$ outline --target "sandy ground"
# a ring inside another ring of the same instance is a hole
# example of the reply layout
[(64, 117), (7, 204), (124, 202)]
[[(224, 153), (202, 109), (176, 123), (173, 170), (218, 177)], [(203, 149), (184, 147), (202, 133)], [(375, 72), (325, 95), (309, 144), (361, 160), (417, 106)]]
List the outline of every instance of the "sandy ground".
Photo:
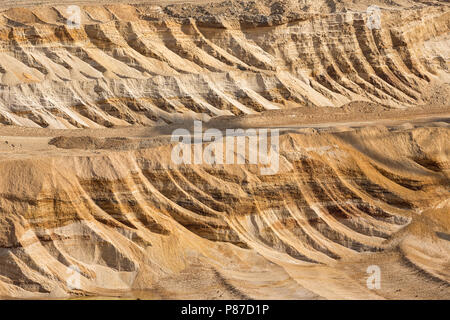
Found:
[[(203, 124), (203, 129), (214, 128), (223, 130), (227, 128), (276, 128), (282, 131), (298, 130), (310, 128), (318, 130), (335, 132), (353, 130), (357, 128), (383, 126), (402, 129), (411, 129), (417, 126), (430, 125), (440, 127), (448, 127), (450, 115), (450, 107), (438, 106), (426, 106), (402, 110), (389, 108), (360, 102), (339, 108), (297, 108), (281, 111), (275, 111), (265, 112), (258, 116), (222, 117), (213, 119)], [(167, 141), (174, 130), (181, 128), (193, 129), (193, 121), (182, 123), (151, 128), (145, 127), (129, 127), (102, 129), (56, 129), (32, 128), (9, 126), (0, 126), (0, 144), (1, 158), (40, 154), (47, 154), (52, 151), (68, 153), (67, 150), (57, 149), (48, 142), (54, 137), (81, 137), (85, 139), (88, 137), (96, 139), (109, 138), (124, 139), (123, 143), (144, 140)], [(86, 149), (85, 140), (72, 144), (69, 149)], [(115, 149), (114, 145), (110, 145), (107, 149)]]
[[(0, 35), (3, 45), (0, 61), (0, 298), (236, 299), (450, 299), (450, 159), (449, 14), (446, 2), (386, 1), (230, 1), (146, 1), (142, 0), (48, 1), (5, 0), (0, 3)], [(280, 169), (273, 175), (262, 174), (263, 164), (175, 164), (172, 159), (174, 145), (170, 140), (174, 129), (192, 129), (194, 120), (203, 120), (203, 129), (280, 129)], [(370, 30), (361, 14), (373, 2), (383, 8), (382, 29)], [(75, 30), (68, 28), (65, 7), (75, 3), (82, 6), (82, 28)], [(372, 265), (381, 270), (381, 287), (369, 288), (367, 271)], [(81, 283), (74, 288), (68, 282), (75, 267)], [(161, 14), (152, 5), (170, 6)]]

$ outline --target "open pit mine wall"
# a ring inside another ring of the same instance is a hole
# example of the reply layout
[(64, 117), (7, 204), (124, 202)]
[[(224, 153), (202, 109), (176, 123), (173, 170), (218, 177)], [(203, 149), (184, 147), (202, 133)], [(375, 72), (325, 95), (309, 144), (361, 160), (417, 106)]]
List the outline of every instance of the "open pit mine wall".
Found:
[[(407, 269), (411, 269), (420, 284), (431, 280), (442, 288), (449, 285), (448, 263), (449, 241), (435, 237), (435, 232), (449, 233), (449, 158), (447, 145), (450, 138), (448, 129), (435, 127), (393, 131), (381, 127), (340, 133), (320, 133), (310, 130), (300, 133), (288, 133), (280, 135), (280, 169), (276, 175), (261, 175), (258, 165), (174, 165), (170, 160), (172, 145), (119, 151), (88, 150), (82, 155), (50, 155), (34, 158), (2, 160), (0, 166), (0, 296), (18, 297), (72, 294), (106, 294), (112, 290), (149, 289), (168, 287), (164, 279), (182, 279), (182, 270), (190, 270), (189, 280), (201, 275), (209, 279), (208, 269), (214, 271), (205, 289), (217, 278), (227, 280), (243, 290), (238, 297), (268, 298), (278, 293), (287, 298), (293, 280), (277, 265), (296, 267), (330, 265), (343, 259), (387, 251), (400, 253)], [(71, 269), (81, 273), (80, 286), (74, 289), (70, 284)], [(337, 293), (333, 286), (323, 286), (322, 290), (335, 297)], [(191, 283), (180, 289), (184, 294), (196, 287)], [(260, 285), (247, 283), (260, 275)], [(201, 269), (188, 269), (194, 265), (202, 265)]]
[(57, 128), (105, 127), (136, 124), (157, 125), (195, 118), (204, 120), (218, 115), (237, 115), (298, 106), (340, 106), (351, 101), (364, 100), (400, 107), (427, 103), (435, 85), (448, 80), (448, 57), (450, 13), (448, 4), (441, 2), (431, 6), (382, 10), (380, 29), (368, 27), (366, 12), (327, 13), (292, 11), (280, 4), (265, 15), (239, 10), (230, 15), (180, 14), (172, 6), (160, 8), (156, 7), (119, 5), (81, 6), (81, 28), (72, 28), (67, 23), (70, 16), (66, 6), (4, 9), (0, 14), (0, 124)]

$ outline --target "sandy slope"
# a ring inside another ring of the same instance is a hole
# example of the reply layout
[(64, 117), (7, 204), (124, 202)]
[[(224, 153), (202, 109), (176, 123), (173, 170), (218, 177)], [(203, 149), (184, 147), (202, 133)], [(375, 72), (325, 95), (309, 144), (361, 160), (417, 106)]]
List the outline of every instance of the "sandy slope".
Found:
[[(450, 296), (449, 242), (445, 235), (450, 235), (449, 206), (449, 114), (440, 112), (428, 119), (424, 116), (398, 115), (388, 120), (347, 121), (295, 126), (293, 121), (280, 132), (281, 166), (276, 176), (262, 176), (256, 165), (174, 165), (170, 159), (172, 147), (168, 128), (131, 130), (121, 129), (78, 131), (0, 128), (0, 174), (0, 205), (1, 213), (0, 295), (20, 297), (43, 296), (63, 296), (67, 293), (148, 298), (275, 298), (298, 299), (334, 298), (344, 299), (415, 298), (446, 298)], [(382, 289), (373, 291), (366, 288), (367, 267), (374, 264), (380, 266), (382, 273)], [(67, 285), (67, 268), (74, 265), (82, 270), (82, 290), (72, 290)], [(252, 127), (252, 117), (242, 117), (237, 124), (233, 119), (213, 122), (224, 127)], [(265, 127), (281, 117), (273, 114), (259, 120), (259, 127)]]
[[(73, 1), (37, 1), (15, 0), (0, 3), (0, 268), (0, 298), (103, 296), (140, 298), (275, 299), (450, 299), (450, 117), (448, 68), (450, 12), (446, 1), (347, 1), (213, 1), (178, 4), (172, 1), (78, 1), (82, 8), (82, 28), (68, 29), (66, 6)], [(202, 119), (204, 128), (280, 129), (280, 170), (274, 175), (261, 175), (262, 164), (208, 165), (176, 165), (172, 160), (171, 132), (181, 128), (192, 130), (193, 119)], [(369, 4), (377, 4), (383, 9), (381, 30), (368, 29), (363, 13)], [(366, 286), (367, 267), (375, 265), (381, 269), (381, 288), (373, 291)], [(80, 272), (80, 286), (70, 286), (74, 268)]]
[(448, 54), (449, 7), (447, 2), (399, 2), (389, 6), (378, 4), (383, 8), (381, 29), (371, 29), (367, 27), (366, 2), (333, 4), (329, 2), (313, 1), (234, 1), (184, 5), (157, 5), (153, 4), (125, 5), (114, 4), (81, 6), (81, 29), (71, 29), (66, 25), (70, 15), (65, 5), (4, 8), (0, 14), (0, 123), (32, 127), (63, 128), (110, 127), (116, 125), (156, 125), (175, 123), (194, 118), (203, 119), (225, 115), (256, 114), (265, 110), (286, 109), (296, 106), (341, 106), (355, 100), (375, 102), (392, 107), (405, 107), (432, 103), (447, 104), (449, 95)]

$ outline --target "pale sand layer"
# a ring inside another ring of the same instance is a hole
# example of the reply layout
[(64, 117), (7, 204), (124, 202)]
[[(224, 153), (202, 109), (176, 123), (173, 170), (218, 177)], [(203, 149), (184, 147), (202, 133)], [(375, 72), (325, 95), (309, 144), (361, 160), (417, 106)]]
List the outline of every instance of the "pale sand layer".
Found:
[[(450, 13), (446, 1), (394, 1), (389, 5), (374, 1), (269, 1), (198, 2), (165, 7), (176, 2), (131, 1), (135, 6), (112, 1), (81, 2), (82, 29), (67, 29), (67, 6), (73, 1), (1, 1), (0, 8), (0, 279), (0, 296), (10, 298), (89, 297), (220, 299), (450, 299), (450, 182), (449, 79), (448, 66)], [(267, 128), (280, 130), (280, 169), (275, 175), (263, 176), (259, 165), (175, 165), (171, 159), (171, 133), (178, 128), (192, 129), (193, 119), (204, 119), (203, 128)], [(382, 29), (370, 30), (362, 13), (371, 3), (382, 7)], [(381, 288), (374, 290), (367, 288), (367, 267), (376, 265), (381, 271)], [(79, 289), (70, 285), (73, 267), (81, 272)]]
[[(67, 266), (75, 265), (83, 270), (82, 289), (71, 293), (128, 298), (197, 298), (220, 299), (251, 298), (310, 299), (449, 298), (449, 242), (443, 235), (449, 235), (449, 177), (449, 114), (444, 109), (428, 117), (398, 112), (397, 119), (377, 120), (378, 115), (367, 114), (364, 122), (342, 118), (342, 123), (329, 123), (326, 118), (314, 125), (283, 122), (289, 126), (281, 129), (281, 170), (276, 176), (261, 176), (258, 169), (250, 165), (209, 166), (205, 165), (177, 166), (170, 162), (169, 128), (117, 129), (71, 131), (0, 127), (0, 172), (3, 178), (0, 184), (0, 203), (3, 213), (1, 239), (4, 250), (0, 260), (3, 280), (0, 284), (2, 295), (20, 297), (63, 297), (67, 291)], [(382, 288), (374, 291), (366, 288), (367, 268), (370, 264), (380, 266), (382, 273)], [(215, 120), (216, 127), (248, 127), (254, 118), (242, 116), (237, 123), (234, 119)], [(259, 127), (279, 128), (276, 122), (286, 117), (273, 113), (259, 119)]]

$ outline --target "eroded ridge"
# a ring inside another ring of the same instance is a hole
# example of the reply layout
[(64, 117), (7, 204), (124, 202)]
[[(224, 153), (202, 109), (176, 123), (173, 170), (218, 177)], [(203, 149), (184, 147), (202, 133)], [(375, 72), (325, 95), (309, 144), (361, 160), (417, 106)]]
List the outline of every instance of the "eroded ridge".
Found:
[(381, 4), (381, 27), (375, 29), (368, 27), (366, 9), (363, 5), (337, 4), (333, 6), (321, 1), (306, 1), (304, 5), (293, 1), (228, 1), (194, 5), (163, 4), (159, 5), (138, 4), (132, 5), (107, 4), (103, 5), (81, 5), (81, 26), (73, 29), (68, 23), (70, 16), (63, 1), (61, 5), (2, 9), (0, 16), (0, 124), (55, 128), (109, 127), (120, 125), (159, 125), (181, 121), (186, 118), (207, 119), (215, 116), (253, 114), (268, 110), (291, 108), (295, 106), (341, 106), (355, 100), (370, 101), (396, 107), (405, 107), (429, 103), (448, 104), (448, 59), (450, 14), (448, 3), (437, 1), (407, 5), (399, 3), (388, 7)]
[[(449, 232), (449, 176), (448, 129), (444, 127), (426, 127), (392, 130), (385, 127), (372, 127), (339, 132), (319, 132), (313, 129), (283, 131), (280, 137), (280, 171), (274, 175), (261, 175), (257, 165), (176, 165), (171, 162), (172, 145), (164, 143), (127, 149), (126, 143), (137, 143), (126, 139), (107, 145), (76, 137), (52, 140), (66, 154), (49, 153), (44, 157), (3, 158), (0, 162), (0, 251), (0, 295), (21, 297), (71, 294), (116, 294), (121, 291), (149, 289), (157, 297), (275, 298), (389, 298), (395, 297), (396, 281), (402, 280), (402, 297), (449, 296), (449, 242), (445, 237)], [(384, 268), (384, 277), (391, 278), (381, 291), (374, 292), (365, 288), (365, 268), (370, 260)], [(74, 266), (81, 271), (81, 290), (69, 288), (67, 271)]]

